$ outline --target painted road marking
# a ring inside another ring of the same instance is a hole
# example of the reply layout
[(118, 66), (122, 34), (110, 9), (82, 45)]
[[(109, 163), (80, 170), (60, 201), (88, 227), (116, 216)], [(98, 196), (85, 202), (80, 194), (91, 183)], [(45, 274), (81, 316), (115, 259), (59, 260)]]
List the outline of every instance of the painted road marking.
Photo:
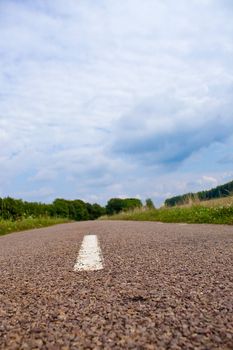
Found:
[(99, 246), (97, 236), (95, 235), (85, 235), (79, 253), (76, 263), (74, 267), (74, 271), (94, 271), (103, 269), (103, 260), (101, 250)]
[(180, 226), (185, 226), (189, 224), (186, 223), (179, 223)]

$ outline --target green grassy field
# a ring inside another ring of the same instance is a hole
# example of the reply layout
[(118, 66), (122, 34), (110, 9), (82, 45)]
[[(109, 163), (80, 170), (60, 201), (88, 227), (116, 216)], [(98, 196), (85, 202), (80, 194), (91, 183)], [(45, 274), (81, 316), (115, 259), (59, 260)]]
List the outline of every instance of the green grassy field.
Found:
[(198, 204), (190, 204), (185, 206), (175, 207), (163, 207), (159, 209), (150, 209), (152, 210), (139, 209), (129, 212), (122, 212), (118, 214), (111, 216), (106, 216), (101, 218), (101, 220), (125, 220), (148, 221), (156, 221), (172, 223), (197, 223), (220, 224), (233, 224), (233, 203), (232, 198), (224, 198), (216, 200), (205, 202), (201, 202)]
[(3, 235), (13, 232), (26, 230), (45, 227), (57, 224), (64, 223), (69, 221), (71, 220), (58, 218), (40, 217), (42, 218), (28, 218), (16, 221), (4, 220), (0, 220), (0, 236)]

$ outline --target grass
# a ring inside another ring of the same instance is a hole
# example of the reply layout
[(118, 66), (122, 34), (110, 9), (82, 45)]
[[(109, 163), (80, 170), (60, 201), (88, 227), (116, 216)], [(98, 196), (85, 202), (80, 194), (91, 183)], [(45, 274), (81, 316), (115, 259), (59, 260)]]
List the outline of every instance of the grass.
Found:
[(194, 201), (189, 200), (191, 201), (189, 203), (181, 206), (179, 207), (189, 207), (195, 205), (199, 205), (207, 207), (226, 207), (233, 206), (233, 196), (228, 196), (226, 197), (218, 198), (210, 200), (202, 201), (196, 198)]
[(41, 217), (39, 218), (27, 218), (15, 221), (8, 220), (4, 220), (0, 219), (0, 236), (3, 235), (13, 232), (26, 230), (31, 229), (46, 227), (53, 225), (64, 223), (69, 221), (71, 221), (67, 219), (55, 218), (45, 217)]
[(159, 209), (150, 209), (152, 210), (139, 209), (129, 212), (122, 212), (118, 214), (106, 217), (102, 217), (101, 220), (124, 220), (147, 221), (157, 221), (171, 223), (197, 223), (220, 224), (226, 224), (233, 225), (233, 197), (227, 197), (211, 201), (201, 202), (198, 204), (189, 204), (184, 206), (168, 207), (163, 207)]

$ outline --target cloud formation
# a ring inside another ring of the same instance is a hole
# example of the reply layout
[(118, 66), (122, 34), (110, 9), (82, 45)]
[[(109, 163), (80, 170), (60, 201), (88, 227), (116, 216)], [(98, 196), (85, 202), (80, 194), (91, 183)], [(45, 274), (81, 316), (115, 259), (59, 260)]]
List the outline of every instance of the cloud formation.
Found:
[[(178, 99), (171, 95), (167, 96), (155, 96), (153, 99), (145, 100), (130, 113), (119, 120), (114, 134), (119, 136), (114, 141), (113, 150), (117, 153), (130, 156), (146, 163), (166, 165), (180, 165), (180, 163), (190, 157), (194, 152), (198, 152), (214, 143), (223, 143), (232, 135), (233, 127), (233, 120), (232, 115), (233, 105), (232, 96), (226, 92), (224, 102), (219, 96), (213, 95), (205, 96), (198, 100), (191, 97)], [(146, 116), (146, 118), (141, 117)]]
[(167, 195), (210, 186), (214, 182), (205, 183), (202, 179), (215, 178), (218, 184), (228, 178), (232, 162), (222, 160), (231, 159), (230, 150), (233, 145), (233, 73), (233, 41), (232, 2), (227, 0), (193, 0), (189, 1), (155, 0), (103, 0), (96, 2), (88, 0), (28, 1), (2, 0), (0, 4), (0, 142), (0, 195), (22, 196), (26, 199), (49, 201), (56, 197), (77, 198), (104, 203), (111, 196), (131, 196), (152, 197), (160, 203)]

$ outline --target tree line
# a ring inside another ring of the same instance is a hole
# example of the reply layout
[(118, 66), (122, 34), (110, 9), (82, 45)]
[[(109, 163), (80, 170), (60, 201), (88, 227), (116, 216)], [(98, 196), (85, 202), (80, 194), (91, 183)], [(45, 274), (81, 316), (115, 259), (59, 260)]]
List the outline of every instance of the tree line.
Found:
[(225, 184), (218, 186), (207, 191), (202, 191), (195, 193), (187, 193), (183, 195), (176, 196), (165, 200), (165, 205), (170, 207), (178, 205), (181, 205), (189, 203), (189, 201), (194, 201), (197, 199), (201, 201), (209, 200), (211, 199), (220, 198), (232, 195), (233, 191), (233, 181), (232, 181)]
[[(19, 199), (15, 199), (10, 197), (0, 198), (0, 218), (7, 220), (19, 220), (23, 218), (33, 217), (32, 218), (45, 216), (54, 217), (66, 218), (77, 221), (90, 220), (94, 220), (101, 216), (106, 214), (109, 215), (115, 214), (120, 212), (143, 207), (141, 200), (134, 198), (125, 198), (127, 199), (114, 198), (110, 199), (105, 207), (102, 206), (96, 203), (92, 204), (83, 201), (79, 199), (73, 200), (68, 200), (61, 198), (55, 199), (51, 204), (47, 204), (38, 202), (30, 202)], [(153, 206), (151, 199), (147, 199), (146, 204), (149, 207)]]
[(116, 214), (122, 211), (126, 211), (135, 209), (136, 208), (140, 208), (142, 207), (142, 203), (141, 200), (134, 198), (128, 198), (124, 199), (118, 198), (113, 198), (109, 200), (106, 206), (106, 213), (107, 215), (111, 215)]
[(105, 214), (105, 208), (96, 203), (94, 204), (86, 203), (81, 200), (75, 200), (55, 199), (52, 204), (48, 204), (37, 202), (30, 202), (24, 201), (20, 199), (16, 199), (9, 197), (4, 198), (0, 198), (0, 218), (8, 220), (16, 220), (24, 218), (33, 217), (33, 218), (45, 216), (66, 218), (79, 221), (82, 220), (92, 220), (96, 219), (100, 216)]

